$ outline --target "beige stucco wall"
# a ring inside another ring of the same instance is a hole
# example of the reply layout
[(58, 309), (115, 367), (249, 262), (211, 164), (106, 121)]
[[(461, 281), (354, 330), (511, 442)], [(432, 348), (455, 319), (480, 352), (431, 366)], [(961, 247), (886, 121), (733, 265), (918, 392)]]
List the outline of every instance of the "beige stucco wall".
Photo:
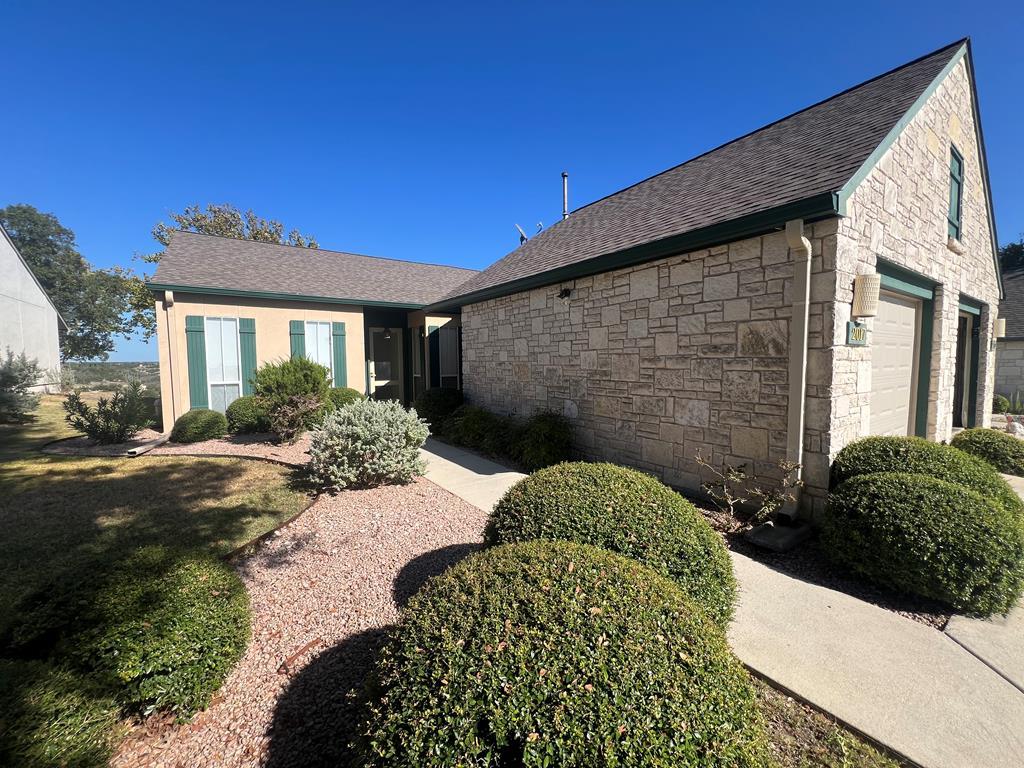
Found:
[[(991, 347), (994, 311), (998, 307), (999, 291), (966, 61), (961, 60), (945, 79), (850, 198), (846, 217), (839, 222), (835, 267), (814, 286), (819, 298), (834, 291), (836, 302), (829, 309), (825, 335), (811, 341), (816, 348), (808, 363), (809, 407), (821, 412), (827, 423), (820, 442), (806, 458), (812, 472), (823, 477), (832, 458), (849, 442), (867, 433), (870, 416), (871, 347), (845, 347), (846, 322), (850, 319), (854, 275), (874, 272), (879, 257), (933, 280), (940, 287), (935, 298), (927, 438), (939, 441), (951, 439), (958, 310), (960, 293), (986, 304), (981, 323), (977, 410), (980, 426), (989, 424), (995, 365)], [(961, 240), (951, 248), (948, 243), (949, 162), (951, 141), (964, 158), (964, 175)]]
[(347, 385), (364, 393), (366, 388), (363, 311), (361, 307), (312, 302), (281, 301), (180, 293), (175, 292), (171, 306), (159, 297), (156, 302), (157, 327), (164, 428), (168, 431), (177, 417), (189, 410), (188, 376), (185, 337), (185, 316), (254, 318), (256, 330), (257, 366), (271, 361), (286, 359), (290, 356), (289, 321), (294, 320), (313, 320), (346, 323)]

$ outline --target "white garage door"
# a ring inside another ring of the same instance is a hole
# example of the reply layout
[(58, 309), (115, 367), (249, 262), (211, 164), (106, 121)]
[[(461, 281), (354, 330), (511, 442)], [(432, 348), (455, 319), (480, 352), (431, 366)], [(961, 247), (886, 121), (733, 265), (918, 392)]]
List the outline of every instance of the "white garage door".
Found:
[(871, 435), (905, 435), (914, 433), (914, 407), (916, 396), (919, 320), (921, 305), (920, 301), (893, 294), (882, 293), (880, 297), (878, 313), (874, 321), (871, 340), (872, 380), (870, 419)]

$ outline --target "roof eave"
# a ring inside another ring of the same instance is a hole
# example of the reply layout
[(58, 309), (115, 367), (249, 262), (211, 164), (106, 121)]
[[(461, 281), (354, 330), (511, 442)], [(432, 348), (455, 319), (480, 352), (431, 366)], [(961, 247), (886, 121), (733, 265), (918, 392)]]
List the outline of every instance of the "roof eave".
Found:
[(154, 293), (161, 291), (174, 291), (185, 293), (228, 296), (286, 301), (318, 302), (325, 303), (413, 310), (423, 309), (426, 305), (421, 303), (399, 302), (352, 298), (294, 294), (264, 291), (255, 291), (155, 282), (146, 282), (147, 288)]
[(636, 265), (679, 254), (703, 249), (775, 231), (784, 226), (786, 221), (800, 219), (810, 222), (840, 215), (837, 193), (828, 192), (728, 221), (602, 255), (577, 263), (539, 273), (443, 300), (427, 306), (425, 310), (429, 312), (449, 311), (470, 304), (625, 267)]

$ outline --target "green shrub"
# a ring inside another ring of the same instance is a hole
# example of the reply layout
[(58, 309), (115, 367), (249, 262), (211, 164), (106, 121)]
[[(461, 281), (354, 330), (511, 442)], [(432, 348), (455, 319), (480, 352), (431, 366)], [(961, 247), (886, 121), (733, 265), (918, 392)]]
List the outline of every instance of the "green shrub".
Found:
[(1024, 589), (1024, 525), (1019, 516), (994, 500), (968, 488), (927, 475), (885, 472), (852, 477), (830, 493), (821, 539), (825, 552), (838, 562), (865, 578), (895, 589), (939, 600), (957, 609), (983, 615), (1008, 612)]
[(534, 541), (491, 549), (468, 558), (432, 580), (412, 598), (379, 658), (368, 691), (369, 718), (356, 745), (360, 766), (651, 766), (765, 766), (766, 742), (751, 680), (730, 650), (723, 633), (673, 583), (637, 562), (594, 547), (567, 542)]
[(357, 390), (347, 387), (332, 387), (327, 391), (326, 400), (333, 409), (341, 408), (351, 403), (365, 399), (365, 396)]
[(1008, 398), (1000, 394), (996, 394), (993, 396), (992, 409), (993, 413), (1004, 414), (1010, 410), (1011, 404)]
[(1020, 498), (999, 474), (983, 460), (955, 448), (914, 437), (868, 437), (850, 444), (841, 450), (834, 460), (831, 470), (833, 488), (853, 476), (883, 472), (901, 472), (923, 474), (960, 485), (997, 499), (1007, 507), (1024, 513), (1024, 506)]
[(297, 357), (286, 361), (266, 363), (257, 370), (253, 379), (253, 393), (268, 414), (271, 429), (281, 441), (288, 442), (295, 440), (302, 432), (317, 425), (324, 416), (324, 405), (328, 396), (328, 369), (303, 357)]
[(528, 419), (519, 437), (514, 456), (526, 469), (531, 471), (566, 461), (570, 458), (572, 443), (572, 431), (568, 420), (558, 414), (550, 412), (543, 412), (534, 415)]
[(225, 413), (229, 432), (237, 434), (246, 433), (264, 433), (270, 431), (270, 425), (268, 413), (255, 396), (249, 395), (237, 398), (228, 406)]
[(65, 419), (72, 427), (100, 444), (115, 444), (125, 442), (152, 424), (152, 405), (146, 400), (142, 384), (138, 381), (132, 381), (109, 398), (101, 397), (94, 408), (83, 401), (79, 391), (72, 392), (64, 400)]
[(5, 422), (17, 423), (25, 421), (29, 413), (38, 407), (39, 397), (31, 392), (29, 388), (40, 383), (43, 373), (36, 359), (30, 359), (23, 353), (16, 357), (8, 347), (5, 358), (0, 357), (0, 423)]
[(986, 428), (965, 429), (954, 436), (951, 445), (955, 448), (982, 459), (1000, 472), (1024, 477), (1024, 441), (1008, 433)]
[(320, 428), (313, 432), (310, 448), (310, 472), (315, 483), (324, 488), (338, 490), (353, 486), (363, 487), (394, 483), (405, 483), (424, 472), (425, 466), (419, 452), (429, 433), (426, 423), (395, 401), (380, 401), (364, 399), (329, 413)]
[(414, 408), (419, 416), (429, 424), (434, 431), (439, 431), (442, 424), (463, 402), (463, 396), (461, 391), (457, 389), (439, 388), (432, 388), (426, 390), (417, 397), (414, 403)]
[(176, 420), (170, 435), (170, 440), (177, 443), (191, 443), (223, 437), (227, 431), (228, 423), (225, 415), (218, 412), (206, 409), (197, 409), (186, 412)]
[(610, 464), (577, 462), (561, 464), (538, 471), (515, 484), (497, 503), (488, 520), (484, 538), (487, 546), (538, 539), (567, 540), (597, 546), (634, 558), (677, 582), (686, 594), (717, 623), (725, 627), (732, 616), (736, 590), (730, 558), (721, 539), (692, 504), (653, 477), (631, 469)]
[(162, 709), (184, 719), (208, 705), (210, 698), (242, 655), (249, 639), (250, 613), (247, 593), (234, 570), (218, 559), (193, 553), (181, 554), (156, 546), (141, 549), (113, 570), (83, 608), (79, 620), (81, 625), (61, 646), (78, 667), (102, 681), (126, 707), (145, 712)]
[(497, 415), (478, 406), (465, 404), (458, 407), (443, 423), (442, 430), (444, 435), (450, 442), (499, 457), (512, 458), (516, 451), (522, 431), (522, 426), (511, 418)]
[(56, 766), (73, 766), (77, 768), (106, 768), (121, 733), (116, 703), (97, 689), (95, 684), (69, 671), (40, 662), (0, 660), (0, 764), (22, 768), (52, 768)]

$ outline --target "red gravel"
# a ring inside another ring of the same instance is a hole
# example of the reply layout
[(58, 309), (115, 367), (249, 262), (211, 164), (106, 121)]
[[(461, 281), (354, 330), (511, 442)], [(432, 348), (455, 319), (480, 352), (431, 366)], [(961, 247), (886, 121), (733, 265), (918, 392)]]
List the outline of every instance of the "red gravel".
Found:
[(202, 766), (312, 766), (341, 765), (355, 720), (354, 706), (346, 692), (360, 685), (388, 626), (397, 618), (397, 607), (428, 578), (480, 546), (486, 514), (422, 478), (411, 484), (322, 496), (311, 508), (272, 537), (253, 554), (235, 563), (249, 590), (253, 613), (253, 636), (245, 656), (222, 687), (211, 707), (188, 724), (176, 725), (154, 719), (136, 728), (123, 744), (111, 765), (195, 768)]
[(150, 455), (222, 455), (266, 458), (294, 465), (303, 465), (309, 461), (308, 453), (310, 437), (307, 432), (293, 444), (277, 444), (271, 435), (261, 434), (237, 435), (195, 443), (183, 444), (168, 442), (150, 451)]

